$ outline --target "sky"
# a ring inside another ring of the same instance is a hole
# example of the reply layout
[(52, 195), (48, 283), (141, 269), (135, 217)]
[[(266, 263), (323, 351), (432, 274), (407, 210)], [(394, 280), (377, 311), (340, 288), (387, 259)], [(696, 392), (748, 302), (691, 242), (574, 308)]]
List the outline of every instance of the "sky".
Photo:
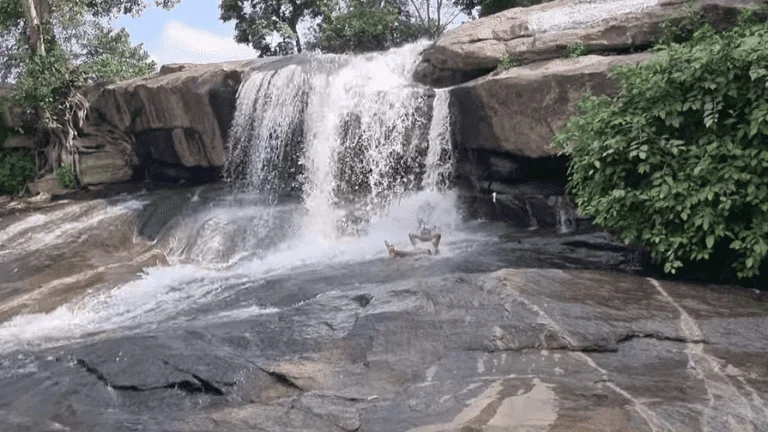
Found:
[[(247, 45), (239, 44), (234, 41), (234, 21), (224, 23), (219, 20), (219, 0), (183, 0), (174, 8), (168, 11), (155, 6), (153, 1), (145, 0), (149, 5), (142, 15), (138, 17), (122, 16), (112, 23), (115, 28), (126, 27), (134, 44), (143, 43), (144, 47), (159, 66), (166, 64), (186, 62), (197, 63), (207, 63), (256, 58), (258, 53)], [(466, 18), (462, 15), (453, 23), (457, 25)]]
[(219, 20), (219, 0), (183, 0), (179, 5), (169, 11), (154, 6), (148, 7), (140, 17), (121, 16), (112, 25), (117, 28), (126, 27), (134, 44), (143, 43), (145, 48), (159, 65), (182, 62), (205, 63), (256, 58), (258, 53), (252, 48), (234, 41), (234, 22), (224, 23)]

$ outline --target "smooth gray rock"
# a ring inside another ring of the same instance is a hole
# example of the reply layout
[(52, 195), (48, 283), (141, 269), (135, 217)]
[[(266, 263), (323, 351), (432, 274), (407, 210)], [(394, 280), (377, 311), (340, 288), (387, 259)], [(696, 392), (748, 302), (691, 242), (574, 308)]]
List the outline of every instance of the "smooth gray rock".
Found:
[[(466, 149), (478, 149), (504, 155), (531, 158), (540, 158), (556, 155), (559, 149), (552, 146), (553, 137), (575, 112), (575, 103), (583, 94), (612, 95), (618, 90), (617, 83), (610, 78), (610, 70), (617, 65), (634, 65), (647, 61), (649, 54), (642, 53), (633, 55), (608, 57), (592, 55), (571, 59), (560, 59), (523, 66), (496, 73), (451, 89), (451, 102), (456, 121), (454, 133), (457, 147), (462, 151)], [(516, 171), (507, 169), (508, 176), (513, 176)]]
[[(765, 355), (768, 351), (768, 311), (765, 300), (748, 290), (667, 282), (608, 272), (576, 270), (507, 269), (488, 273), (452, 273), (369, 284), (347, 284), (271, 314), (254, 316), (233, 322), (162, 331), (157, 335), (109, 338), (101, 342), (38, 354), (2, 356), (2, 423), (6, 430), (51, 430), (54, 423), (70, 428), (120, 430), (143, 428), (168, 431), (209, 430), (401, 431), (534, 430), (692, 431), (763, 430), (768, 427)], [(349, 298), (363, 294), (372, 296), (365, 308)], [(382, 264), (392, 272), (403, 262), (385, 259)]]

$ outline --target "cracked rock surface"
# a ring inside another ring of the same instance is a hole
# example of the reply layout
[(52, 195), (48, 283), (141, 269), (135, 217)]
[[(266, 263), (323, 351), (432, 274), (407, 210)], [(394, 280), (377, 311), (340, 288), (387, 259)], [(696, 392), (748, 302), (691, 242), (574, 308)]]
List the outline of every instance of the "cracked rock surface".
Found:
[(38, 351), (21, 351), (0, 355), (0, 430), (7, 431), (214, 431), (576, 431), (768, 431), (768, 303), (752, 290), (669, 282), (604, 271), (509, 268), (486, 272), (432, 272), (393, 260), (383, 260), (367, 274), (380, 277), (316, 279), (317, 288), (290, 294), (289, 283), (302, 281), (300, 275), (251, 292), (258, 300), (278, 306), (277, 311), (223, 322), (201, 322), (131, 335), (109, 334), (98, 340)]

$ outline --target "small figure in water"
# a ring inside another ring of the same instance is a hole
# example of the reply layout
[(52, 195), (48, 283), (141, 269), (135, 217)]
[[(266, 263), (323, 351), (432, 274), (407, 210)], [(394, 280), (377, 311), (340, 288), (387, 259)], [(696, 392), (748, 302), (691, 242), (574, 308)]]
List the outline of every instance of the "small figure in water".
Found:
[(435, 230), (436, 226), (431, 227), (433, 228), (428, 228), (424, 222), (420, 217), (419, 219), (420, 233), (409, 233), (409, 239), (413, 246), (417, 246), (417, 241), (425, 242), (429, 242), (433, 245), (435, 249), (435, 253), (438, 253), (438, 249), (441, 238), (441, 234), (433, 234), (433, 230)]
[(429, 254), (427, 255), (432, 255), (432, 251), (428, 249), (417, 248), (411, 251), (397, 250), (395, 246), (390, 244), (385, 239), (385, 245), (391, 258), (399, 258), (411, 256)]

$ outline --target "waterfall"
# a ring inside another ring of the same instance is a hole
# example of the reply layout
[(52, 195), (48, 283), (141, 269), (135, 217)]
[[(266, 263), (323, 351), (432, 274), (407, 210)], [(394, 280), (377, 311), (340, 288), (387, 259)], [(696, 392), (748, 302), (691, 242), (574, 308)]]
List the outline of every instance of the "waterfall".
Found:
[(292, 64), (276, 70), (256, 71), (244, 82), (238, 94), (237, 109), (230, 135), (227, 176), (241, 187), (262, 194), (274, 202), (282, 190), (290, 189), (300, 191), (306, 211), (305, 231), (328, 237), (358, 232), (396, 200), (408, 193), (421, 189), (436, 191), (445, 189), (449, 182), (451, 170), (448, 91), (436, 91), (412, 81), (412, 74), (427, 43), (423, 41), (381, 53), (352, 56), (309, 54), (296, 57), (310, 66)]
[(241, 86), (238, 92), (236, 110), (229, 139), (226, 175), (231, 179), (237, 179), (238, 185), (248, 190), (258, 190), (269, 202), (274, 202), (283, 188), (296, 177), (297, 162), (293, 150), (294, 144), (301, 141), (303, 112), (305, 108), (307, 95), (307, 73), (298, 65), (290, 65), (276, 70), (258, 71), (250, 75)]
[(452, 153), (450, 137), (450, 89), (438, 89), (436, 93), (433, 106), (433, 111), (429, 131), (429, 145), (426, 158), (426, 166), (423, 184), (423, 189), (435, 191), (443, 189), (449, 185), (449, 181), (452, 170)]

